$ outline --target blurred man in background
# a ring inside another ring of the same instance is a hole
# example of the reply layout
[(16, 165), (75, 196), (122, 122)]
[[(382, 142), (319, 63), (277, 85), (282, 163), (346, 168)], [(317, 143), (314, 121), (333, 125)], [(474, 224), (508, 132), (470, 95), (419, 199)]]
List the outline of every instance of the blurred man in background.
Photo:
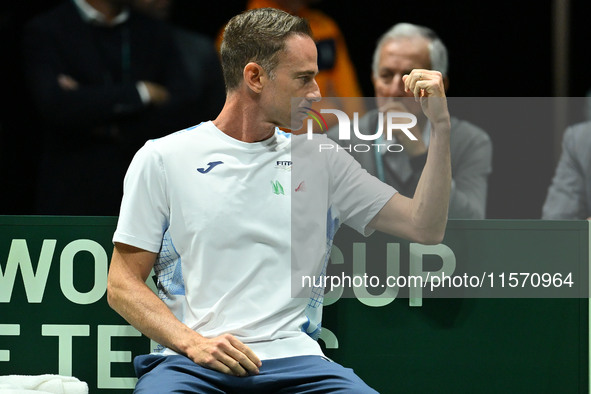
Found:
[[(417, 125), (409, 129), (417, 140), (413, 141), (403, 134), (400, 128), (394, 135), (397, 143), (404, 148), (399, 152), (392, 152), (385, 149), (362, 152), (351, 151), (352, 155), (371, 173), (392, 186), (405, 196), (412, 197), (426, 162), (429, 143), (430, 122), (422, 113), (420, 104), (415, 103), (412, 97), (412, 92), (405, 92), (402, 77), (413, 69), (433, 69), (442, 73), (446, 89), (449, 83), (447, 76), (448, 62), (447, 49), (437, 35), (430, 28), (406, 23), (399, 23), (386, 32), (379, 40), (374, 53), (372, 72), (372, 80), (375, 91), (377, 109), (370, 112), (359, 120), (359, 130), (372, 135), (378, 127), (378, 113), (390, 111), (412, 113), (417, 117)], [(451, 136), (452, 186), (449, 210), (449, 218), (462, 219), (485, 219), (488, 177), (492, 169), (492, 143), (487, 133), (475, 125), (451, 116)], [(338, 128), (333, 128), (328, 132), (328, 136), (339, 143)], [(368, 142), (357, 139), (352, 132), (350, 144)]]
[(544, 203), (542, 213), (542, 219), (555, 220), (591, 220), (591, 122), (583, 122), (567, 128), (563, 136), (562, 153)]
[(145, 141), (191, 125), (200, 118), (194, 118), (191, 97), (194, 87), (174, 41), (170, 27), (164, 22), (150, 18), (134, 11), (129, 0), (76, 0), (64, 2), (48, 12), (32, 19), (25, 27), (23, 49), (27, 85), (42, 121), (40, 136), (42, 143), (37, 192), (37, 214), (89, 215), (117, 215), (122, 191), (122, 180), (133, 154)]

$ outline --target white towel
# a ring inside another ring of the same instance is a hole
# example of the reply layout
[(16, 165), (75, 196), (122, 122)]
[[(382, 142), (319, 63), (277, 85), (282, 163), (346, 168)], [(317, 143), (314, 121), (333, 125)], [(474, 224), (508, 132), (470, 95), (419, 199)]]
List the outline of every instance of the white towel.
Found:
[(67, 376), (48, 374), (43, 375), (14, 375), (0, 376), (0, 394), (30, 394), (34, 393), (39, 394), (88, 394), (89, 391), (87, 383), (83, 382), (76, 378)]

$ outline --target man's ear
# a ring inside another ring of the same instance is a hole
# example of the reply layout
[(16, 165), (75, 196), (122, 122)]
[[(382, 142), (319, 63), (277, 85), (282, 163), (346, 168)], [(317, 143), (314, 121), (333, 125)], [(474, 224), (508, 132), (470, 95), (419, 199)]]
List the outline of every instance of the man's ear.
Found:
[(253, 92), (258, 93), (262, 92), (263, 84), (263, 80), (265, 73), (262, 67), (256, 63), (250, 61), (244, 68), (243, 72), (243, 76), (245, 83)]
[(447, 93), (450, 84), (449, 79), (447, 76), (444, 76), (443, 79), (444, 89), (446, 93)]

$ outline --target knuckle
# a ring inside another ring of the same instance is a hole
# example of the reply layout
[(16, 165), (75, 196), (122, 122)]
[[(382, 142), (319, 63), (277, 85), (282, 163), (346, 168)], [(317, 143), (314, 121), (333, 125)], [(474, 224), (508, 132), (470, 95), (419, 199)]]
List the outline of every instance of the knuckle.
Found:
[(222, 354), (223, 353), (222, 350), (216, 347), (211, 350), (209, 356), (215, 358), (219, 358)]
[(216, 347), (217, 350), (220, 351), (224, 351), (224, 352), (231, 348), (228, 342), (222, 341), (224, 342), (219, 342)]
[(220, 345), (228, 342), (228, 339), (226, 335), (225, 334), (220, 336), (216, 338), (215, 339), (216, 345)]

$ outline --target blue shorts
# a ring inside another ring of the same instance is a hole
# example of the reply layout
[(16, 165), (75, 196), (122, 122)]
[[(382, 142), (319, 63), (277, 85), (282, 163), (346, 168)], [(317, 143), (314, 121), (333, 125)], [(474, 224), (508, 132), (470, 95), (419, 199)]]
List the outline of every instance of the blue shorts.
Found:
[(151, 355), (144, 355), (134, 358), (134, 366), (139, 379), (134, 392), (139, 394), (188, 393), (238, 393), (242, 394), (287, 393), (373, 393), (377, 393), (361, 380), (352, 370), (319, 356), (302, 356), (286, 358), (263, 360), (259, 375), (240, 377), (229, 375), (199, 366), (185, 356), (175, 355), (171, 356)]

